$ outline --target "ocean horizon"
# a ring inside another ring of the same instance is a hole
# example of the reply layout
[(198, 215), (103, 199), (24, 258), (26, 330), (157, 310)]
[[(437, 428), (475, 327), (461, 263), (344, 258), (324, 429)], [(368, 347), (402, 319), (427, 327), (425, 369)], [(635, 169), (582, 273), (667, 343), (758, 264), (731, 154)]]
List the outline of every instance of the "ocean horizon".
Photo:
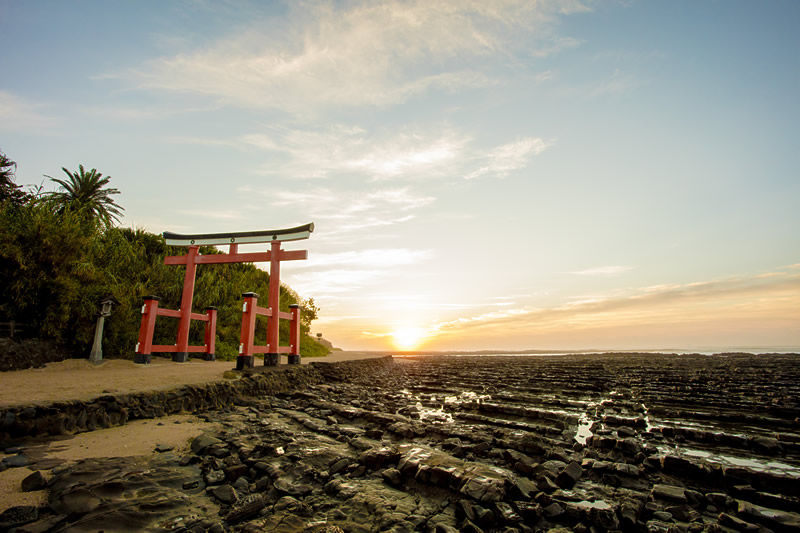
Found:
[(579, 355), (621, 353), (633, 354), (637, 353), (658, 354), (688, 354), (713, 355), (731, 353), (744, 353), (756, 355), (773, 354), (800, 354), (800, 346), (744, 346), (724, 347), (705, 346), (701, 347), (650, 349), (597, 349), (575, 350), (524, 350), (520, 351), (498, 350), (484, 350), (468, 351), (446, 350), (412, 351), (401, 351), (391, 352), (392, 357), (413, 357), (436, 356), (467, 357), (512, 357), (527, 356), (534, 357), (545, 356)]

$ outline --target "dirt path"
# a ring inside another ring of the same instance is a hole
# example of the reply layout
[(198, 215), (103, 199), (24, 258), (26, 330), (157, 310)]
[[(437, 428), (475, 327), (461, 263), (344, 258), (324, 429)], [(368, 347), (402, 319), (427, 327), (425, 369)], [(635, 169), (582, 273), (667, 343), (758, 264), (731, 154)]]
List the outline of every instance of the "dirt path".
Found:
[[(185, 385), (206, 383), (223, 379), (223, 373), (235, 367), (235, 362), (206, 362), (196, 359), (185, 363), (175, 363), (167, 359), (155, 357), (150, 365), (137, 365), (127, 360), (108, 360), (96, 366), (84, 359), (75, 359), (49, 364), (42, 368), (0, 373), (0, 409), (13, 406), (46, 405), (59, 401), (74, 400), (89, 400), (105, 394), (113, 394), (170, 389)], [(324, 358), (303, 358), (303, 364), (314, 362), (331, 362), (378, 357), (385, 354), (374, 352), (336, 352)]]

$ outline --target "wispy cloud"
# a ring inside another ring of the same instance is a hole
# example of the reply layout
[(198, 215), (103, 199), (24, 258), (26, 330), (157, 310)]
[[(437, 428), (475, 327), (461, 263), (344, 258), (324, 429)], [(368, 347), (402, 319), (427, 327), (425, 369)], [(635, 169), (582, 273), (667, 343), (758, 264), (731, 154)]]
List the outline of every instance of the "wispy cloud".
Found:
[(527, 335), (534, 338), (539, 333), (575, 331), (597, 328), (632, 327), (639, 325), (691, 324), (726, 318), (743, 321), (769, 319), (777, 322), (800, 320), (800, 273), (789, 271), (779, 271), (770, 276), (757, 275), (684, 284), (663, 285), (640, 288), (623, 295), (574, 301), (552, 308), (520, 308), (459, 318), (433, 325), (438, 336), (474, 336), (485, 330), (504, 331), (509, 335)]
[(46, 112), (49, 105), (32, 101), (0, 89), (0, 131), (12, 133), (26, 132), (41, 133), (52, 133), (61, 125), (61, 121), (53, 115)]
[(527, 137), (514, 142), (496, 147), (481, 155), (483, 166), (471, 172), (464, 177), (468, 179), (472, 179), (487, 175), (500, 178), (505, 177), (512, 171), (526, 167), (531, 156), (540, 154), (553, 143), (548, 143), (539, 138)]
[(240, 140), (244, 145), (283, 155), (285, 159), (265, 165), (262, 173), (299, 178), (328, 178), (342, 175), (363, 176), (374, 181), (394, 179), (422, 180), (460, 174), (469, 179), (484, 177), (504, 178), (517, 169), (525, 168), (531, 159), (553, 145), (554, 141), (546, 141), (537, 137), (524, 137), (512, 142), (484, 149), (474, 147), (473, 138), (446, 128), (438, 132), (413, 131), (385, 133), (338, 125), (321, 131), (275, 128), (263, 133), (245, 135)]
[[(142, 68), (109, 75), (134, 80), (141, 88), (207, 94), (226, 104), (260, 108), (274, 108), (293, 113), (307, 113), (328, 106), (382, 106), (397, 103), (433, 88), (448, 91), (485, 86), (496, 82), (481, 70), (480, 59), (485, 59), (488, 70), (493, 55), (516, 52), (544, 56), (578, 44), (574, 39), (557, 35), (557, 17), (586, 10), (585, 4), (572, 0), (533, 2), (526, 0), (506, 0), (489, 3), (477, 0), (397, 1), (376, 3), (360, 2), (337, 5), (325, 2), (290, 3), (289, 15), (279, 20), (267, 20), (256, 15), (250, 28), (237, 28), (237, 32), (200, 51), (182, 53), (153, 60)], [(470, 69), (462, 67), (464, 58), (472, 59)]]
[(338, 125), (324, 130), (309, 130), (274, 128), (264, 133), (244, 135), (241, 143), (264, 150), (283, 154), (289, 160), (278, 164), (272, 163), (261, 172), (300, 178), (326, 178), (345, 173), (352, 175), (361, 175), (377, 180), (399, 177), (424, 178), (444, 175), (452, 163), (462, 157), (469, 138), (448, 130), (439, 133), (407, 132), (387, 134), (379, 132), (368, 132), (361, 128)]

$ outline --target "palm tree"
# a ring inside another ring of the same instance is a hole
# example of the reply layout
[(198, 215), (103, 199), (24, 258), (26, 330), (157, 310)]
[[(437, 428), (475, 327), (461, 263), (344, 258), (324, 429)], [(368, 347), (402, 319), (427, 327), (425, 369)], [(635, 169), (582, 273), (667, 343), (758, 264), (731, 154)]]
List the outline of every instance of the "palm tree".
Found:
[(25, 202), (29, 199), (29, 195), (23, 192), (20, 186), (14, 183), (16, 163), (0, 150), (0, 202), (8, 200), (15, 204), (21, 204)]
[(110, 196), (114, 194), (120, 194), (119, 190), (115, 188), (104, 188), (110, 181), (110, 176), (105, 177), (94, 169), (86, 172), (83, 166), (79, 165), (79, 172), (71, 172), (62, 166), (62, 170), (68, 175), (68, 180), (62, 180), (46, 176), (61, 186), (59, 191), (51, 192), (47, 195), (56, 205), (59, 210), (63, 212), (68, 209), (76, 209), (84, 211), (91, 218), (98, 218), (106, 225), (111, 225), (112, 221), (119, 222), (118, 217), (124, 209), (116, 203)]

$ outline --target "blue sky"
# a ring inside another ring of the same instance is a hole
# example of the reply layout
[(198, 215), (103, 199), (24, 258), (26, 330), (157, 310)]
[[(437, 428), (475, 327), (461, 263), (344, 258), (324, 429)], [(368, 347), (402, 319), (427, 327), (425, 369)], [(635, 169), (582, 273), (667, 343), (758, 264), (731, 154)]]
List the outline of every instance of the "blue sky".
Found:
[(285, 247), (309, 249), (309, 261), (286, 264), (281, 277), (304, 297), (313, 297), (322, 310), (316, 329), (342, 348), (508, 349), (655, 348), (800, 345), (800, 180), (798, 175), (800, 67), (800, 4), (793, 1), (629, 1), (247, 2), (243, 1), (59, 2), (1, 0), (0, 5), (0, 148), (18, 163), (17, 183), (37, 184), (81, 164), (111, 176), (125, 210), (124, 224), (158, 232), (223, 232), (287, 227), (313, 221), (318, 229), (310, 240)]

